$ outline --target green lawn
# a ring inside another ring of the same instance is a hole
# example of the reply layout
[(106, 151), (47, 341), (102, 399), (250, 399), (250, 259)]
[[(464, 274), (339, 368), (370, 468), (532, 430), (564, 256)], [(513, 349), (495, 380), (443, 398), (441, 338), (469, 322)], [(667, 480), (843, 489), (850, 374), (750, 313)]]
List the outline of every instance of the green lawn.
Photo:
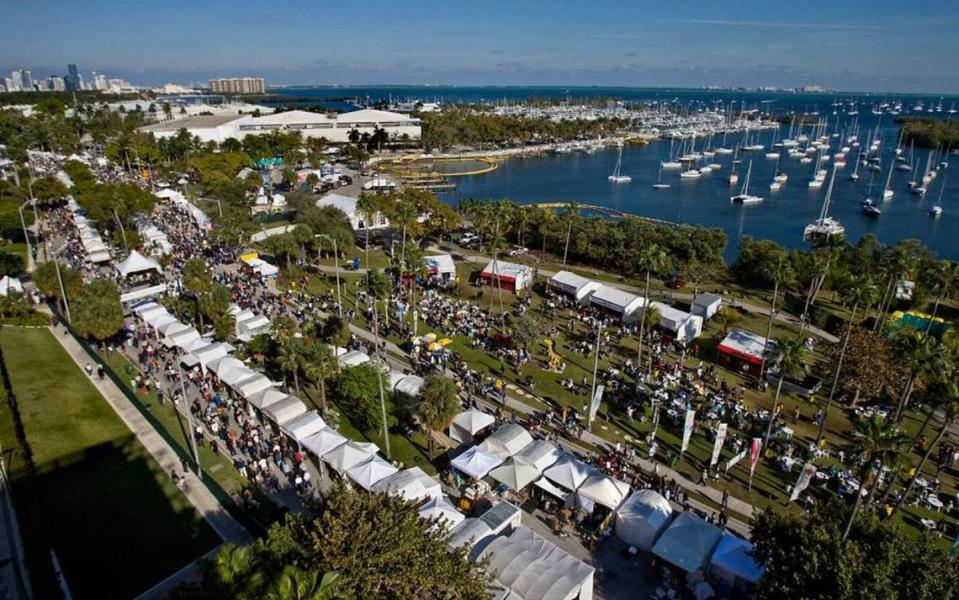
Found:
[(8, 375), (11, 400), (0, 408), (0, 437), (35, 597), (59, 597), (50, 560), (50, 550), (54, 548), (75, 598), (129, 597), (142, 591), (218, 545), (220, 539), (164, 473), (47, 330), (4, 327), (0, 331), (4, 382)]

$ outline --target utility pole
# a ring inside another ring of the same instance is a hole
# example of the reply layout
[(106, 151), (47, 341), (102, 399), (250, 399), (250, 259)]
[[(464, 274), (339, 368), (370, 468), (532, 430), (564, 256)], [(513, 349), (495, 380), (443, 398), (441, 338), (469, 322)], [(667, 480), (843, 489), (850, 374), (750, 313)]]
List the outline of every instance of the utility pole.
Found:
[(603, 330), (603, 324), (602, 320), (598, 320), (598, 328), (596, 340), (596, 346), (594, 356), (594, 364), (592, 380), (592, 388), (588, 404), (587, 405), (587, 416), (588, 420), (587, 425), (587, 429), (591, 431), (593, 419), (593, 414), (591, 409), (591, 405), (596, 392), (597, 383), (598, 365), (600, 350), (602, 330)]

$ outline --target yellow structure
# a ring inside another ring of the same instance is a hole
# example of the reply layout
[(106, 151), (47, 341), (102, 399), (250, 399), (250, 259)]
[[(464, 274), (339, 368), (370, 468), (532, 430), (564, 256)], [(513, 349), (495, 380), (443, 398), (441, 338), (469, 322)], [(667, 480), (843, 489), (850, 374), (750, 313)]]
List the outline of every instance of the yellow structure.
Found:
[(563, 361), (561, 356), (554, 351), (554, 343), (552, 339), (546, 338), (543, 343), (546, 347), (549, 356), (548, 369), (552, 371), (560, 371), (562, 368)]

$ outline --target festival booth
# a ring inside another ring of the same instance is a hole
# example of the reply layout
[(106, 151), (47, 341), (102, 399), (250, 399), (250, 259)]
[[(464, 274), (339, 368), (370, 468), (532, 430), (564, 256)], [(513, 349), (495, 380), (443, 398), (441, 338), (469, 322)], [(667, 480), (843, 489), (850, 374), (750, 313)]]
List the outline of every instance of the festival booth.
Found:
[(488, 524), (479, 518), (466, 518), (453, 528), (452, 535), (447, 547), (452, 550), (460, 548), (464, 548), (468, 551), (479, 546), (485, 546), (494, 536), (493, 532)]
[(214, 373), (223, 384), (230, 386), (256, 373), (239, 360), (230, 356), (224, 356), (210, 361), (206, 365), (207, 370)]
[(752, 543), (730, 533), (724, 533), (710, 560), (710, 571), (713, 576), (724, 582), (732, 588), (745, 592), (751, 586), (757, 584), (762, 577), (764, 568), (756, 562), (752, 555), (753, 547)]
[[(228, 358), (230, 348), (227, 344), (215, 343), (209, 343), (191, 350), (183, 355), (181, 360), (183, 364), (190, 368), (199, 365), (204, 373), (211, 369), (211, 363)], [(239, 381), (239, 378), (227, 377), (218, 370), (213, 370), (221, 381), (228, 385)], [(240, 378), (250, 376), (254, 372), (244, 366), (240, 360), (232, 359), (242, 367), (245, 371), (237, 374)], [(223, 363), (222, 369), (226, 374), (228, 366), (236, 366), (231, 363)]]
[(474, 446), (453, 459), (450, 466), (457, 471), (466, 475), (476, 480), (481, 480), (493, 469), (503, 463), (503, 459), (494, 454), (484, 451), (478, 447)]
[(157, 327), (157, 331), (160, 336), (162, 336), (161, 340), (166, 348), (171, 346), (166, 343), (168, 337), (173, 335), (193, 329), (190, 325), (185, 324), (179, 321), (174, 321)]
[(272, 387), (254, 393), (247, 401), (254, 408), (262, 410), (286, 398), (289, 394)]
[(439, 496), (426, 501), (419, 509), (419, 516), (427, 520), (435, 520), (437, 524), (445, 523), (450, 530), (454, 528), (464, 520), (465, 516), (460, 512), (443, 496)]
[(534, 467), (541, 473), (558, 461), (563, 454), (555, 445), (548, 441), (544, 440), (535, 440), (513, 456), (514, 460)]
[(680, 310), (660, 302), (652, 302), (651, 306), (655, 308), (659, 315), (659, 326), (663, 329), (680, 345), (685, 346), (701, 334), (703, 323), (703, 318)]
[(473, 554), (476, 561), (488, 560), (487, 572), (493, 575), (495, 585), (507, 591), (505, 598), (536, 598), (564, 600), (589, 600), (593, 598), (594, 568), (575, 558), (551, 542), (525, 527), (519, 525), (510, 535), (497, 537), (481, 545), (477, 544)]
[(493, 287), (510, 291), (517, 291), (528, 288), (533, 283), (535, 272), (533, 268), (525, 265), (496, 260), (489, 262), (480, 274), (480, 277)]
[(544, 471), (543, 475), (546, 479), (569, 492), (576, 492), (583, 483), (592, 475), (597, 472), (596, 469), (568, 454), (564, 454), (554, 465)]
[(336, 472), (341, 475), (353, 467), (367, 460), (378, 452), (378, 447), (373, 443), (367, 443), (352, 441), (347, 441), (346, 443), (339, 445), (322, 455), (322, 459)]
[(489, 472), (489, 476), (498, 482), (515, 491), (520, 491), (541, 477), (541, 471), (532, 466), (510, 458), (507, 462), (494, 469)]
[(162, 344), (166, 347), (176, 347), (182, 350), (188, 347), (194, 342), (201, 339), (200, 332), (193, 327), (187, 325), (187, 328), (172, 332), (168, 332), (162, 340)]
[(264, 278), (276, 278), (279, 273), (279, 269), (275, 266), (261, 259), (258, 253), (254, 252), (245, 254), (240, 257), (241, 261), (249, 268), (252, 273)]
[(300, 441), (300, 446), (318, 459), (322, 458), (327, 453), (348, 442), (347, 438), (332, 428), (327, 427), (307, 437)]
[(452, 279), (456, 277), (456, 268), (452, 256), (448, 254), (442, 254), (440, 255), (433, 255), (424, 257), (424, 260), (431, 274), (442, 279)]
[(0, 296), (7, 297), (10, 293), (23, 294), (24, 292), (24, 287), (21, 281), (17, 278), (4, 275), (0, 281)]
[(153, 330), (154, 335), (159, 339), (161, 334), (161, 330), (170, 327), (179, 322), (177, 318), (165, 310), (159, 311), (154, 311), (143, 321), (149, 328)]
[(476, 408), (471, 408), (456, 415), (453, 419), (449, 428), (449, 434), (451, 439), (458, 444), (471, 443), (475, 434), (489, 427), (495, 423), (495, 418), (491, 415)]
[(305, 439), (326, 429), (326, 424), (317, 411), (313, 410), (304, 413), (292, 419), (280, 427), (281, 431), (290, 438), (300, 445)]
[(572, 297), (582, 304), (587, 303), (591, 294), (603, 287), (601, 283), (586, 278), (568, 271), (559, 271), (549, 278), (548, 282), (548, 286)]
[(630, 486), (624, 482), (611, 477), (601, 472), (596, 471), (589, 476), (579, 487), (576, 491), (577, 497), (577, 503), (589, 513), (593, 513), (593, 506), (599, 505), (611, 511), (615, 511), (629, 495)]
[(746, 373), (753, 376), (758, 377), (763, 363), (764, 355), (772, 353), (776, 346), (775, 341), (767, 341), (765, 337), (739, 329), (733, 329), (717, 347), (719, 362), (731, 370)]
[(442, 491), (440, 483), (428, 475), (418, 467), (413, 467), (395, 473), (389, 477), (378, 482), (372, 487), (373, 491), (399, 497), (410, 502), (418, 503), (426, 499), (435, 500), (442, 497)]
[(341, 368), (357, 366), (370, 361), (370, 356), (358, 350), (352, 350), (338, 357), (339, 364)]
[(396, 473), (397, 469), (392, 465), (378, 455), (375, 454), (367, 460), (347, 470), (346, 473), (351, 480), (364, 489), (372, 492), (374, 484)]
[(652, 548), (656, 540), (669, 524), (673, 511), (671, 505), (662, 495), (655, 491), (647, 489), (635, 492), (616, 510), (615, 531), (617, 537), (625, 543), (640, 550), (647, 552)]
[(717, 527), (713, 526), (691, 512), (686, 511), (679, 514), (657, 541), (652, 549), (653, 554), (679, 568), (688, 572), (700, 571), (704, 569), (714, 549), (719, 542), (723, 532)]
[(259, 372), (254, 374), (237, 382), (230, 387), (243, 398), (248, 400), (255, 394), (270, 388), (274, 387), (274, 382)]
[(608, 285), (603, 285), (590, 295), (589, 302), (613, 313), (620, 317), (624, 321), (631, 321), (633, 313), (644, 306), (645, 300), (641, 297)]
[(263, 414), (278, 427), (282, 428), (286, 424), (308, 411), (305, 405), (298, 397), (290, 395), (285, 398), (267, 407), (262, 410)]
[(702, 293), (695, 297), (691, 305), (691, 310), (692, 314), (701, 317), (705, 322), (716, 314), (722, 308), (722, 297), (716, 294)]
[(421, 377), (416, 375), (404, 375), (394, 382), (391, 380), (390, 384), (392, 391), (403, 394), (411, 398), (415, 398), (419, 396), (420, 392), (425, 384), (425, 380)]
[(237, 319), (235, 323), (236, 333), (237, 338), (242, 341), (247, 342), (251, 341), (254, 337), (260, 334), (269, 332), (271, 325), (270, 319), (263, 315), (253, 315), (249, 318), (241, 320)]
[(533, 442), (533, 438), (526, 429), (519, 425), (514, 423), (510, 423), (500, 427), (495, 431), (480, 444), (479, 448), (484, 451), (494, 455), (504, 461), (518, 453), (524, 448)]

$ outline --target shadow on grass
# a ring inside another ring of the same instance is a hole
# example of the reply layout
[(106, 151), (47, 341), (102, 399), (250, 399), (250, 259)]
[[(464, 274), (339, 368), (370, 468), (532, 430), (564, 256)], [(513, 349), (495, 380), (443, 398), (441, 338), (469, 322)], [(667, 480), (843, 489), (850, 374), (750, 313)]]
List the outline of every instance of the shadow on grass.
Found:
[[(8, 371), (3, 353), (2, 346), (0, 346), (0, 380), (6, 393), (6, 399), (11, 415), (15, 435), (19, 448), (20, 457), (28, 474), (36, 473), (37, 468), (33, 456), (33, 452), (26, 434), (17, 399)], [(11, 454), (16, 450), (10, 449)], [(2, 333), (2, 327), (0, 327), (0, 333)]]

